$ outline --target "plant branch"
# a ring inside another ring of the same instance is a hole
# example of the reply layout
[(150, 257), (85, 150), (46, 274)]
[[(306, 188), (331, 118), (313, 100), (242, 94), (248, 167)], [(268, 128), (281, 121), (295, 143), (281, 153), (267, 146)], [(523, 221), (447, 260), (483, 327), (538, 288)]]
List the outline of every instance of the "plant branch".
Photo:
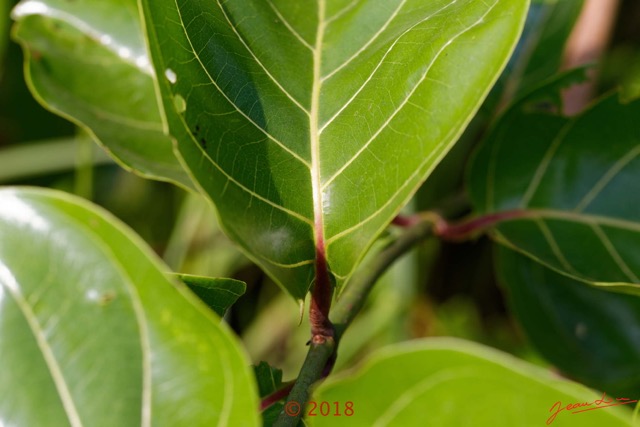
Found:
[(281, 388), (276, 390), (272, 393), (264, 397), (261, 402), (261, 411), (263, 411), (275, 403), (288, 396), (292, 389), (296, 381), (291, 381), (284, 384)]
[[(428, 212), (414, 216), (401, 218), (394, 223), (403, 227), (403, 232), (398, 238), (377, 254), (373, 260), (357, 272), (337, 300), (331, 313), (331, 322), (326, 316), (329, 306), (324, 299), (327, 295), (319, 294), (317, 281), (314, 287), (311, 310), (313, 314), (315, 300), (320, 319), (331, 325), (331, 334), (318, 339), (313, 335), (308, 353), (299, 375), (288, 397), (283, 411), (274, 426), (295, 426), (303, 415), (305, 406), (309, 399), (311, 386), (317, 381), (327, 376), (331, 371), (340, 339), (347, 328), (361, 310), (373, 286), (390, 266), (419, 242), (432, 235), (447, 239), (457, 240), (468, 237), (501, 221), (526, 216), (526, 211), (515, 210), (486, 215), (461, 223), (449, 224), (438, 213)], [(322, 258), (322, 265), (326, 266), (326, 261)]]
[(336, 331), (336, 339), (338, 342), (344, 332), (360, 311), (368, 295), (375, 284), (385, 271), (397, 260), (419, 242), (433, 233), (434, 227), (433, 223), (425, 221), (420, 221), (406, 228), (401, 236), (384, 249), (365, 267), (359, 270), (337, 300), (332, 313), (332, 318)]
[(474, 235), (502, 221), (524, 217), (528, 214), (526, 210), (512, 210), (499, 212), (473, 218), (470, 220), (452, 224), (442, 220), (436, 222), (435, 231), (435, 235), (443, 239), (456, 241), (465, 240)]
[(329, 375), (326, 371), (328, 363), (335, 354), (335, 342), (333, 338), (329, 338), (322, 343), (318, 343), (311, 341), (309, 350), (298, 377), (288, 397), (283, 409), (274, 425), (278, 427), (284, 427), (288, 426), (295, 427), (304, 414), (306, 405), (309, 400), (311, 387), (314, 383), (324, 376)]
[(321, 344), (326, 340), (334, 337), (334, 329), (329, 319), (329, 311), (331, 306), (333, 290), (333, 286), (330, 279), (328, 267), (326, 259), (324, 243), (319, 236), (316, 251), (315, 280), (313, 286), (311, 297), (309, 317), (311, 326), (312, 342), (317, 344)]

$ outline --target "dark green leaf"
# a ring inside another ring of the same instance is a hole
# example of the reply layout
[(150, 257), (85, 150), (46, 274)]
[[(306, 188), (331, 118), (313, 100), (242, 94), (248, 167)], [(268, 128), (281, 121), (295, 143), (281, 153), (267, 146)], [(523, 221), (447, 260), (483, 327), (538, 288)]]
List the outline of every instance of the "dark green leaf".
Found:
[(556, 273), (524, 256), (502, 247), (498, 254), (498, 268), (502, 282), (507, 288), (510, 303), (516, 316), (530, 339), (542, 354), (568, 376), (590, 386), (618, 396), (634, 396), (640, 389), (640, 300), (635, 296), (611, 292), (598, 288), (588, 286)]
[(640, 102), (621, 105), (615, 96), (608, 96), (579, 116), (571, 119), (543, 111), (545, 104), (534, 100), (520, 103), (503, 117), (486, 140), (471, 166), (468, 183), (471, 196), (478, 214), (512, 211), (516, 216), (498, 225), (493, 234), (497, 240), (522, 252), (558, 271), (583, 281), (619, 287), (623, 290), (635, 293), (640, 282), (640, 204), (635, 202), (632, 195), (640, 193)]
[(0, 22), (0, 78), (2, 77), (4, 69), (4, 58), (8, 40), (9, 36), (8, 31), (8, 25), (9, 21), (8, 17), (9, 7), (8, 0), (0, 0), (0, 11), (1, 15)]
[[(460, 340), (448, 339), (431, 339), (403, 344), (380, 351), (356, 372), (330, 378), (319, 386), (313, 397), (314, 402), (329, 402), (332, 415), (307, 417), (307, 422), (314, 426), (412, 426), (417, 425), (447, 427), (471, 426), (482, 427), (544, 426), (555, 411), (550, 409), (559, 401), (561, 406), (574, 403), (592, 403), (602, 398), (602, 394), (598, 394), (578, 384), (561, 379), (549, 372), (492, 349)], [(631, 412), (619, 407), (611, 407), (582, 413), (572, 414), (566, 410), (559, 413), (552, 422), (554, 427), (572, 427), (631, 426)], [(640, 396), (607, 396), (606, 400), (617, 397), (636, 399)], [(333, 416), (336, 401), (342, 416)], [(347, 416), (349, 401), (353, 409), (352, 416)]]
[(82, 200), (63, 193), (33, 189), (5, 189), (0, 191), (0, 365), (4, 367), (0, 380), (0, 421), (6, 426), (143, 426), (258, 425), (257, 390), (244, 353), (224, 323), (181, 285), (168, 280), (158, 259), (141, 240), (114, 218)]
[(24, 0), (17, 5), (12, 16), (17, 22), (13, 32), (17, 40), (23, 46), (26, 64), (26, 78), (35, 97), (47, 108), (87, 128), (107, 150), (126, 167), (151, 178), (172, 181), (186, 187), (191, 187), (190, 180), (183, 170), (173, 152), (171, 140), (163, 134), (163, 127), (154, 88), (155, 77), (148, 58), (136, 0), (102, 0), (98, 2), (87, 0)]
[(296, 0), (237, 0), (233, 1), (183, 0), (144, 0), (144, 9), (153, 60), (159, 82), (169, 129), (176, 138), (180, 152), (195, 179), (216, 204), (225, 229), (265, 271), (294, 296), (302, 300), (313, 279), (315, 258), (323, 252), (339, 286), (348, 279), (370, 245), (450, 148), (473, 115), (503, 67), (519, 35), (528, 4), (527, 0), (494, 0), (486, 2), (471, 0), (370, 0), (365, 2), (317, 0), (307, 3)]
[(282, 371), (283, 370), (271, 367), (267, 362), (262, 361), (258, 365), (254, 366), (254, 372), (257, 380), (260, 397), (264, 397), (276, 391), (282, 384)]
[(550, 78), (559, 71), (561, 66), (566, 44), (575, 23), (583, 7), (584, 0), (560, 0), (558, 1), (546, 1), (540, 4), (532, 5), (528, 23), (522, 36), (528, 36), (527, 44), (521, 46), (525, 60), (519, 65), (522, 69), (516, 70), (516, 75), (519, 79), (516, 97), (527, 92), (542, 81)]
[(225, 278), (214, 278), (184, 274), (175, 274), (182, 281), (208, 306), (220, 316), (224, 316), (227, 309), (237, 301), (246, 291), (246, 285), (243, 281)]
[[(280, 414), (284, 409), (284, 404), (281, 402), (277, 402), (265, 410), (264, 410), (262, 414), (263, 422), (263, 427), (272, 427), (277, 420)], [(299, 423), (299, 427), (304, 425), (302, 421)]]

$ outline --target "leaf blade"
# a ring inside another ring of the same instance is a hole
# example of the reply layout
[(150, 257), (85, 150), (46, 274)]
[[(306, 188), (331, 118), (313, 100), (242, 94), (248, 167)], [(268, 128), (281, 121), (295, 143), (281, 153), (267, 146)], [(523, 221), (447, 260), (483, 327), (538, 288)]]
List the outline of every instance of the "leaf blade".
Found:
[(475, 209), (481, 214), (511, 210), (521, 211), (518, 217), (497, 225), (494, 236), (497, 240), (526, 254), (553, 269), (578, 280), (604, 285), (612, 285), (636, 293), (640, 274), (640, 262), (634, 250), (640, 243), (640, 215), (635, 204), (626, 202), (626, 194), (635, 192), (638, 184), (638, 158), (640, 154), (634, 122), (640, 111), (640, 103), (620, 104), (615, 95), (607, 96), (579, 116), (569, 119), (539, 109), (557, 89), (552, 81), (545, 96), (544, 87), (532, 98), (523, 100), (504, 116), (480, 149), (470, 168), (468, 184)]
[(150, 178), (174, 182), (186, 188), (193, 187), (174, 154), (171, 140), (165, 135), (155, 93), (153, 69), (150, 65), (136, 2), (131, 0), (114, 0), (97, 5), (85, 1), (72, 3), (56, 0), (39, 1), (23, 0), (13, 9), (12, 16), (16, 23), (13, 33), (14, 37), (21, 45), (25, 54), (25, 74), (29, 88), (36, 99), (46, 108), (86, 129), (103, 148), (125, 168)]
[(640, 327), (640, 302), (636, 296), (610, 292), (600, 288), (588, 286), (556, 273), (522, 255), (503, 247), (497, 253), (497, 268), (501, 281), (505, 286), (510, 304), (525, 333), (540, 352), (566, 375), (591, 387), (603, 390), (610, 394), (621, 396), (631, 396), (639, 389), (640, 375), (636, 362), (640, 349), (635, 339)]
[[(393, 346), (379, 352), (355, 373), (326, 381), (314, 392), (314, 402), (340, 402), (342, 409), (347, 401), (353, 402), (353, 416), (306, 417), (306, 421), (316, 426), (331, 425), (335, 426), (359, 424), (376, 426), (395, 425), (413, 425), (418, 420), (429, 425), (458, 426), (469, 414), (473, 414), (472, 424), (483, 426), (544, 425), (553, 413), (551, 409), (557, 400), (563, 404), (578, 402), (593, 402), (602, 396), (578, 384), (557, 378), (549, 372), (516, 359), (509, 355), (470, 342), (447, 338), (437, 338)], [(611, 425), (630, 426), (630, 413), (618, 408), (609, 408), (569, 417), (567, 412), (560, 412), (553, 423), (560, 426)]]
[(215, 278), (185, 274), (176, 274), (177, 277), (188, 286), (191, 291), (195, 294), (209, 307), (218, 315), (222, 317), (225, 313), (246, 291), (246, 283), (235, 279)]
[[(374, 240), (449, 149), (472, 116), (505, 63), (519, 33), (525, 13), (527, 1), (501, 0), (492, 3), (401, 0), (392, 2), (372, 1), (351, 7), (347, 3), (318, 1), (313, 8), (302, 8), (297, 2), (282, 0), (267, 2), (244, 0), (209, 3), (194, 0), (183, 3), (166, 2), (166, 8), (143, 2), (156, 74), (173, 71), (178, 79), (159, 81), (169, 125), (183, 159), (201, 188), (215, 203), (225, 230), (261, 267), (296, 298), (302, 299), (312, 282), (317, 254), (323, 252), (339, 287), (343, 284)], [(479, 66), (459, 77), (451, 74), (470, 53)], [(402, 147), (404, 136), (391, 130), (399, 119), (408, 130), (409, 142)], [(428, 143), (420, 140), (433, 127), (438, 129)], [(381, 157), (393, 160), (379, 167)], [(376, 25), (359, 25), (366, 21)]]
[[(101, 211), (78, 199), (59, 192), (33, 189), (2, 189), (0, 193), (0, 282), (2, 286), (0, 340), (13, 342), (12, 346), (3, 345), (0, 359), (17, 361), (18, 373), (27, 371), (34, 375), (26, 385), (18, 374), (0, 378), (0, 412), (4, 421), (32, 425), (170, 425), (202, 422), (235, 422), (258, 425), (255, 384), (244, 355), (225, 325), (182, 287), (167, 280), (157, 259), (138, 237)], [(32, 411), (45, 401), (51, 404), (51, 411)], [(6, 320), (20, 318), (19, 311), (23, 319), (19, 328)], [(31, 334), (16, 336), (30, 326)]]

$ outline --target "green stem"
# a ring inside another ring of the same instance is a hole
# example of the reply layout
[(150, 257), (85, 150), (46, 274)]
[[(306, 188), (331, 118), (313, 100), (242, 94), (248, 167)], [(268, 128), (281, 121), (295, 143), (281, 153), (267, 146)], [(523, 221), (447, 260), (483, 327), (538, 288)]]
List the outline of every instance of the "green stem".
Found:
[(311, 340), (310, 348), (297, 380), (288, 398), (283, 411), (274, 426), (296, 426), (303, 414), (310, 395), (310, 388), (317, 381), (327, 376), (333, 366), (339, 341), (345, 331), (361, 310), (374, 285), (390, 266), (422, 240), (430, 236), (456, 240), (466, 238), (499, 222), (522, 217), (525, 212), (517, 210), (490, 214), (456, 224), (449, 224), (439, 214), (432, 212), (414, 216), (397, 222), (403, 227), (403, 233), (395, 240), (375, 256), (374, 260), (358, 270), (337, 300), (331, 312), (331, 323), (335, 329), (335, 336), (324, 341)]
[(311, 386), (317, 381), (325, 375), (325, 369), (330, 359), (334, 354), (335, 348), (335, 342), (331, 337), (320, 343), (311, 342), (309, 350), (298, 377), (295, 384), (288, 397), (283, 409), (274, 425), (278, 427), (297, 426), (299, 421), (304, 415), (305, 409), (310, 396)]
[(275, 427), (296, 426), (304, 414), (306, 405), (309, 400), (311, 386), (319, 380), (327, 376), (333, 364), (331, 359), (335, 358), (338, 341), (348, 326), (361, 310), (368, 295), (375, 284), (382, 275), (391, 265), (420, 241), (432, 234), (433, 224), (424, 220), (406, 228), (401, 236), (378, 254), (373, 261), (355, 275), (349, 285), (343, 292), (332, 309), (331, 316), (335, 329), (335, 340), (330, 338), (322, 342), (311, 342), (307, 356), (294, 386), (286, 401), (283, 411), (274, 425)]
[(377, 281), (390, 266), (416, 244), (433, 233), (433, 223), (422, 221), (406, 228), (401, 236), (376, 255), (375, 259), (356, 274), (337, 300), (332, 311), (331, 319), (336, 330), (336, 340), (338, 341), (346, 329), (360, 311), (369, 293)]

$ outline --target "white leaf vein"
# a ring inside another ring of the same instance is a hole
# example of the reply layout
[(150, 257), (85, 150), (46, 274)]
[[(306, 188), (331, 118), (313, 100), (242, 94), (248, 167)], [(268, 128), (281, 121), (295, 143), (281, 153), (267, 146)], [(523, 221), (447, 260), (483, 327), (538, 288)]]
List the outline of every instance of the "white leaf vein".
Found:
[(406, 3), (407, 0), (402, 0), (392, 14), (388, 18), (377, 32), (359, 49), (342, 63), (333, 70), (321, 78), (323, 82), (329, 79), (349, 64), (354, 60), (372, 44), (388, 27), (400, 12), (402, 8)]
[(278, 18), (285, 26), (294, 37), (299, 40), (300, 43), (307, 48), (312, 51), (314, 49), (296, 30), (281, 13), (271, 0), (266, 0), (268, 4), (277, 16)]
[(181, 27), (190, 46), (189, 50), (194, 56), (213, 85), (217, 90), (238, 113), (242, 116), (257, 129), (279, 146), (286, 152), (306, 166), (307, 168), (311, 167), (309, 163), (298, 154), (292, 150), (272, 135), (266, 130), (260, 126), (252, 119), (233, 101), (230, 98), (211, 75), (209, 71), (205, 66), (200, 57), (197, 53), (194, 47), (189, 34), (184, 26), (184, 21), (179, 7), (176, 0), (175, 2), (175, 6), (181, 22)]
[(36, 341), (36, 343), (41, 352), (57, 391), (71, 427), (82, 427), (83, 425), (74, 401), (61, 368), (57, 362), (56, 357), (38, 320), (36, 315), (27, 301), (22, 294), (19, 287), (7, 266), (0, 261), (0, 286), (4, 287), (12, 297), (25, 319)]
[(390, 123), (409, 101), (415, 92), (426, 79), (429, 72), (434, 64), (443, 52), (458, 38), (467, 32), (484, 22), (484, 18), (491, 12), (498, 2), (497, 0), (477, 21), (457, 34), (445, 43), (434, 56), (432, 60), (418, 82), (414, 86), (401, 103), (367, 142), (337, 171), (324, 183), (322, 188), (324, 189), (358, 158)]
[[(215, 161), (208, 154), (200, 145), (193, 135), (189, 133), (192, 143), (198, 147), (202, 154), (203, 158), (209, 161), (220, 173), (224, 175), (227, 180), (235, 185), (243, 191), (263, 202), (296, 218), (308, 224), (312, 224), (311, 220), (298, 213), (287, 208), (259, 194), (245, 186), (228, 173)], [(182, 115), (178, 114), (183, 125), (188, 132), (188, 127)]]
[(353, 0), (353, 1), (332, 16), (325, 20), (325, 23), (327, 26), (333, 22), (343, 16), (355, 7), (360, 1), (361, 0)]
[(235, 26), (230, 19), (220, 0), (216, 0), (217, 3), (229, 26), (250, 55), (253, 59), (265, 73), (281, 91), (291, 102), (308, 115), (311, 113), (294, 98), (271, 73), (258, 57), (240, 34)]
[(404, 36), (410, 32), (416, 27), (426, 22), (447, 8), (454, 3), (448, 3), (447, 5), (413, 25), (402, 33), (390, 46), (364, 82), (362, 84), (347, 101), (343, 104), (339, 110), (320, 127), (319, 133), (322, 133), (356, 98), (373, 78), (379, 68), (385, 64), (385, 60), (394, 48)]

